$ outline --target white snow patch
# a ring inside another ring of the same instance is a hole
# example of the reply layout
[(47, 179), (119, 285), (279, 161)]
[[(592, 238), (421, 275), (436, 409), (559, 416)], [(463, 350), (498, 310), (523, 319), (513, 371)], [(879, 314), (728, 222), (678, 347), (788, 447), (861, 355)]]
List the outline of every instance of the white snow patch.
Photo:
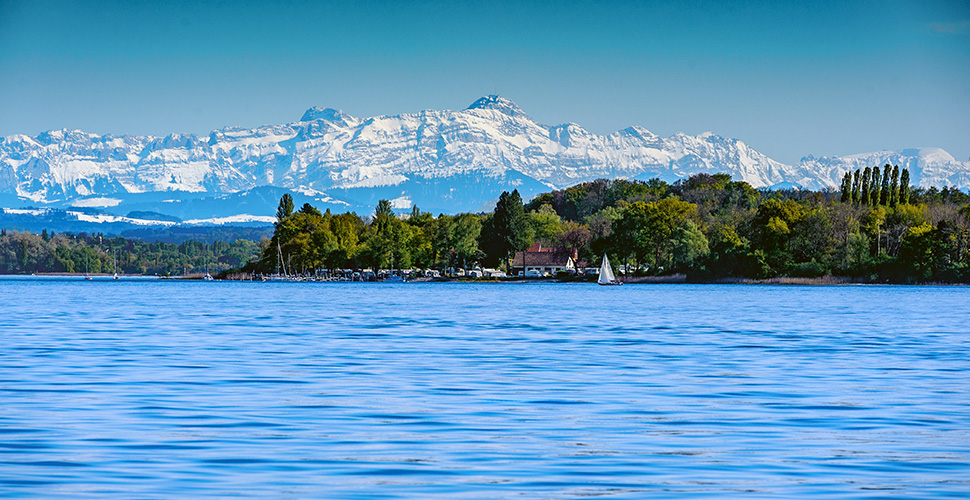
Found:
[(406, 195), (390, 200), (390, 204), (392, 208), (397, 209), (409, 209), (414, 204), (409, 196)]
[(387, 175), (378, 175), (345, 184), (339, 187), (350, 189), (351, 188), (367, 188), (398, 185), (408, 180), (407, 176), (401, 175), (389, 174)]
[(206, 219), (195, 219), (184, 221), (183, 224), (190, 225), (221, 225), (235, 223), (242, 223), (255, 222), (272, 223), (276, 222), (276, 217), (270, 216), (259, 216), (247, 214), (240, 214), (238, 215)]
[(346, 202), (346, 201), (334, 199), (328, 196), (325, 196), (321, 198), (314, 198), (314, 200), (319, 202), (332, 204), (339, 205), (350, 206), (350, 203)]
[(304, 195), (309, 197), (326, 196), (326, 192), (315, 190), (311, 188), (303, 186), (293, 188), (293, 191)]
[(943, 149), (939, 148), (919, 148), (919, 154), (920, 158), (928, 163), (952, 163), (956, 162), (955, 158)]
[(119, 205), (122, 201), (121, 199), (101, 197), (80, 199), (72, 201), (71, 206), (78, 207), (111, 207)]
[(60, 200), (51, 200), (47, 199), (47, 188), (34, 192), (29, 192), (23, 189), (21, 185), (17, 185), (15, 191), (18, 197), (26, 198), (35, 203), (52, 203)]
[(48, 209), (20, 209), (2, 208), (3, 212), (8, 214), (21, 215), (28, 215), (37, 216), (46, 214), (48, 211)]
[(159, 225), (170, 226), (178, 224), (170, 221), (164, 221), (137, 219), (105, 214), (88, 214), (80, 212), (68, 211), (67, 214), (77, 217), (78, 221), (97, 223), (127, 223), (137, 225)]

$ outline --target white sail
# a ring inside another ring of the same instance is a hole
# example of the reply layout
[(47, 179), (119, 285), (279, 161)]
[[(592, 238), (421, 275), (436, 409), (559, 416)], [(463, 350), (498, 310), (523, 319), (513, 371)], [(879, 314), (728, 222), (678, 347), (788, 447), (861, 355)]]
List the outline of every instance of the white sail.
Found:
[(606, 254), (604, 253), (602, 262), (599, 274), (598, 283), (601, 284), (613, 284), (616, 280)]

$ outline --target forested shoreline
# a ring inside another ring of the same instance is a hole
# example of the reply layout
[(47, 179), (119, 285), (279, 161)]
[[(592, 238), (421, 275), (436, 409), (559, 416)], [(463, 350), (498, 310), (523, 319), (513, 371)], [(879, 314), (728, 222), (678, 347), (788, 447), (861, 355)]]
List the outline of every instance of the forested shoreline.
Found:
[(308, 203), (297, 209), (288, 195), (280, 199), (273, 238), (256, 241), (169, 244), (144, 242), (94, 235), (34, 234), (5, 231), (0, 236), (0, 273), (59, 272), (114, 272), (136, 274), (180, 274), (207, 266), (215, 272), (233, 270), (250, 276), (276, 274), (284, 267), (292, 274), (313, 276), (339, 269), (467, 269), (475, 267), (509, 269), (512, 255), (536, 243), (578, 255), (578, 265), (596, 266), (604, 252), (626, 278), (684, 274), (692, 282), (830, 277), (868, 283), (970, 283), (970, 196), (955, 188), (911, 188), (908, 170), (888, 165), (845, 173), (840, 191), (758, 190), (725, 174), (697, 174), (673, 184), (661, 181), (598, 180), (542, 194), (524, 204), (517, 191), (503, 193), (492, 212), (435, 216), (416, 207), (397, 215), (388, 200), (380, 200), (373, 214), (321, 212)]
[(688, 281), (709, 282), (731, 278), (764, 280), (781, 277), (812, 278), (832, 276), (873, 283), (967, 283), (970, 279), (970, 197), (956, 188), (911, 188), (908, 170), (889, 166), (845, 173), (841, 191), (758, 190), (725, 174), (698, 174), (672, 184), (661, 181), (598, 180), (539, 195), (525, 204), (516, 191), (503, 193), (492, 213), (434, 216), (415, 207), (398, 217), (387, 200), (381, 200), (372, 216), (323, 213), (307, 203), (297, 211), (285, 195), (278, 208), (276, 230), (260, 259), (246, 267), (249, 272), (272, 274), (279, 269), (281, 256), (291, 271), (308, 274), (330, 269), (447, 268), (496, 267), (508, 270), (511, 256), (535, 243), (577, 253), (581, 264), (596, 265), (604, 252), (628, 276), (660, 276), (684, 272)]
[(181, 243), (144, 242), (140, 240), (85, 233), (74, 234), (43, 231), (39, 234), (0, 229), (0, 274), (64, 273), (142, 275), (157, 275), (162, 276), (199, 274), (208, 271), (214, 274), (240, 267), (259, 255), (261, 243), (240, 238), (232, 242), (214, 241), (210, 243), (192, 240)]

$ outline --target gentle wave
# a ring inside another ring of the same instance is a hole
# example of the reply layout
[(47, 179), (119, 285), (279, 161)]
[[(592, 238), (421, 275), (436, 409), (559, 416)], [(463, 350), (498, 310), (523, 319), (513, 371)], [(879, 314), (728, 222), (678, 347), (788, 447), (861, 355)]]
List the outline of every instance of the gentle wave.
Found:
[(54, 280), (6, 280), (0, 283), (0, 399), (0, 496), (37, 498), (176, 497), (323, 498), (575, 498), (873, 497), (954, 498), (970, 492), (970, 337), (965, 328), (970, 291), (956, 287), (835, 287), (676, 285), (605, 287), (568, 284), (400, 284), (117, 282)]

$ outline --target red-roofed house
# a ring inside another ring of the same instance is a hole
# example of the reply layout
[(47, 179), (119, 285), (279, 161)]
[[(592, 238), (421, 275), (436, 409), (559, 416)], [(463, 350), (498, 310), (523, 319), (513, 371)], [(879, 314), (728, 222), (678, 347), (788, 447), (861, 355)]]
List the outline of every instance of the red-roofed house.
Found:
[(516, 252), (512, 261), (512, 275), (516, 276), (525, 275), (554, 275), (560, 271), (575, 272), (578, 253), (576, 249), (571, 249), (544, 247), (540, 244), (534, 244), (525, 251)]

